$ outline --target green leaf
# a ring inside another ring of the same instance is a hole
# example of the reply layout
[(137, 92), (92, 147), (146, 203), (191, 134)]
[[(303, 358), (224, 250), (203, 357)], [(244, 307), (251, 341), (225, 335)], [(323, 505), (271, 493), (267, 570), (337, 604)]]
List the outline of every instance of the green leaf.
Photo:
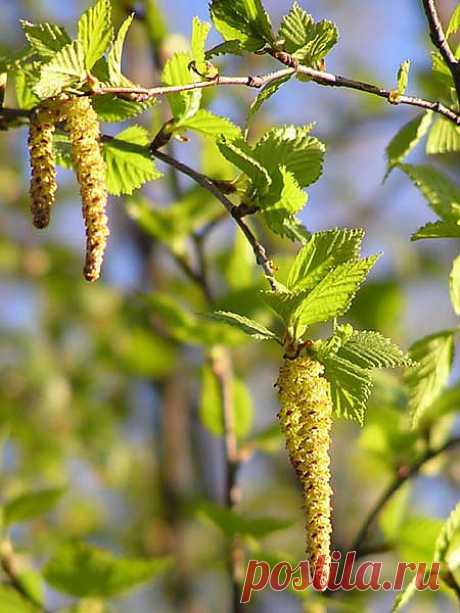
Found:
[(287, 16), (283, 17), (280, 29), (278, 34), (278, 38), (284, 41), (283, 49), (292, 55), (303, 65), (318, 67), (319, 63), (330, 51), (337, 42), (338, 38), (338, 33), (335, 25), (331, 22), (326, 20), (316, 23), (311, 15), (307, 14), (305, 10), (300, 6), (298, 2), (295, 2)]
[(404, 95), (407, 88), (410, 68), (411, 64), (411, 60), (406, 60), (402, 62), (398, 71), (397, 80), (397, 87), (399, 95)]
[(238, 52), (242, 50), (255, 51), (261, 48), (267, 43), (271, 44), (274, 40), (270, 20), (260, 0), (212, 0), (210, 6), (210, 12), (213, 24), (226, 41), (232, 41), (234, 48), (233, 52)]
[(403, 160), (416, 146), (427, 132), (432, 122), (433, 114), (431, 111), (427, 111), (414, 119), (401, 128), (401, 129), (390, 142), (386, 150), (388, 164), (385, 179), (393, 168), (403, 161)]
[(37, 608), (20, 596), (16, 589), (3, 584), (0, 587), (0, 613), (37, 613)]
[(211, 319), (225, 323), (233, 327), (258, 340), (273, 340), (281, 344), (281, 343), (276, 334), (259, 323), (248, 318), (234, 313), (219, 311), (207, 316)]
[(342, 264), (327, 274), (306, 297), (292, 314), (292, 324), (295, 330), (295, 338), (300, 339), (308, 327), (315, 323), (324, 322), (335, 317), (342, 316), (348, 310), (357, 291), (369, 272), (376, 262), (379, 256), (372, 256), (367, 258)]
[(280, 165), (274, 178), (276, 182), (267, 194), (259, 194), (258, 201), (259, 208), (262, 212), (266, 222), (272, 231), (282, 236), (286, 236), (293, 241), (300, 240), (304, 241), (305, 237), (300, 230), (301, 226), (295, 219), (294, 215), (304, 207), (308, 198), (307, 194), (300, 187), (293, 173), (287, 170), (285, 165)]
[(82, 46), (84, 53), (86, 70), (90, 71), (107, 50), (113, 39), (113, 27), (111, 21), (111, 4), (110, 0), (97, 0), (94, 6), (91, 6), (80, 18), (78, 24), (78, 39)]
[(413, 425), (415, 428), (424, 413), (436, 399), (446, 384), (450, 374), (454, 352), (453, 331), (448, 330), (425, 337), (413, 344), (409, 351), (410, 356), (416, 364), (407, 373), (405, 379), (409, 394), (409, 408), (412, 418)]
[(421, 418), (420, 423), (422, 428), (427, 425), (433, 424), (437, 420), (443, 416), (457, 411), (460, 404), (460, 386), (452, 386), (444, 390), (430, 406), (425, 412)]
[(416, 580), (417, 576), (416, 574), (410, 581), (400, 594), (396, 598), (390, 613), (397, 613), (402, 610), (402, 608), (406, 606), (417, 592)]
[[(206, 428), (214, 435), (219, 437), (223, 436), (225, 432), (224, 423), (224, 411), (221, 391), (218, 380), (216, 376), (209, 365), (203, 366), (202, 376), (201, 402), (199, 412), (201, 421)], [(231, 382), (232, 390), (231, 389), (234, 415), (234, 428), (236, 436), (241, 439), (245, 437), (251, 429), (254, 411), (251, 396), (244, 382), (239, 378), (234, 377)]]
[(451, 512), (445, 523), (444, 523), (436, 541), (433, 562), (446, 562), (448, 551), (455, 537), (460, 531), (460, 501)]
[(107, 183), (109, 191), (112, 195), (131, 194), (147, 182), (159, 179), (162, 175), (156, 168), (151, 157), (147, 146), (150, 140), (147, 130), (140, 126), (134, 125), (116, 135), (115, 139), (107, 142), (104, 147), (104, 157), (107, 168)]
[(223, 140), (218, 142), (218, 146), (220, 151), (225, 158), (249, 177), (253, 183), (255, 187), (262, 190), (266, 189), (271, 185), (272, 181), (269, 173), (264, 166), (255, 159), (253, 150), (250, 147), (242, 138), (235, 141), (229, 141)]
[(230, 140), (241, 138), (241, 129), (225, 117), (218, 116), (209, 111), (204, 109), (200, 109), (191, 117), (179, 120), (176, 124), (176, 128), (189, 129), (207, 136), (216, 138), (220, 136)]
[[(190, 71), (189, 66), (193, 59), (190, 54), (180, 52), (174, 54), (166, 63), (162, 75), (162, 83), (167, 86), (187, 85), (195, 82), (195, 78)], [(187, 119), (196, 114), (200, 106), (202, 95), (202, 90), (197, 90), (190, 92), (184, 92), (168, 95), (168, 101), (175, 120), (182, 120)]]
[(192, 189), (184, 195), (184, 197), (165, 208), (154, 207), (152, 203), (146, 199), (137, 195), (127, 202), (127, 211), (131, 218), (147, 233), (171, 247), (174, 252), (181, 251), (188, 236), (219, 216), (219, 212), (212, 201), (199, 189)]
[(452, 221), (446, 222), (438, 221), (428, 223), (411, 236), (412, 241), (427, 239), (454, 238), (460, 238), (460, 225)]
[(158, 49), (164, 41), (168, 33), (168, 27), (165, 18), (163, 9), (159, 5), (158, 0), (145, 0), (144, 4), (145, 10), (145, 19), (147, 32), (150, 39), (156, 49)]
[(47, 489), (25, 494), (11, 500), (5, 504), (3, 512), (4, 522), (6, 526), (17, 523), (34, 519), (49, 512), (57, 505), (65, 490), (62, 488), (56, 488), (52, 489)]
[(169, 567), (170, 562), (167, 558), (153, 559), (119, 558), (114, 556), (111, 552), (82, 543), (64, 545), (49, 561), (45, 567), (44, 572), (45, 581), (57, 590), (76, 597), (88, 597), (92, 596), (111, 597), (150, 581)]
[(325, 147), (318, 139), (309, 135), (313, 124), (300, 127), (291, 125), (270, 129), (257, 144), (254, 150), (254, 156), (268, 171), (271, 176), (278, 172), (280, 163), (285, 167), (288, 172), (292, 173), (300, 187), (307, 187), (318, 180), (322, 172), (322, 167), (324, 159)]
[(292, 77), (292, 75), (287, 75), (273, 81), (264, 87), (262, 89), (256, 98), (255, 98), (250, 107), (248, 117), (248, 123), (253, 118), (260, 109), (264, 103), (268, 101), (281, 87), (284, 84), (289, 81)]
[(235, 290), (242, 289), (250, 286), (253, 278), (253, 262), (254, 256), (252, 248), (243, 233), (237, 230), (235, 233), (234, 241), (230, 252), (225, 254), (225, 258), (223, 262), (223, 272), (229, 287)]
[(325, 376), (330, 383), (332, 400), (334, 411), (337, 416), (356, 421), (362, 425), (364, 421), (364, 416), (367, 402), (372, 390), (372, 382), (369, 370), (363, 368), (337, 355), (329, 355), (323, 362), (325, 369)]
[(210, 24), (206, 22), (202, 22), (198, 17), (194, 17), (193, 21), (192, 32), (191, 52), (194, 61), (198, 64), (205, 62), (205, 47), (208, 35), (211, 28)]
[(107, 56), (107, 63), (110, 81), (111, 86), (122, 86), (127, 85), (126, 81), (130, 82), (122, 73), (122, 58), (123, 48), (128, 31), (134, 19), (134, 12), (125, 19), (118, 31), (112, 46)]
[(456, 314), (460, 316), (460, 256), (457, 256), (454, 260), (449, 278), (450, 297), (452, 305)]
[(35, 94), (41, 99), (54, 96), (71, 87), (77, 87), (86, 79), (86, 74), (84, 60), (84, 49), (79, 41), (73, 41), (71, 44), (67, 45), (54, 55), (53, 59), (48, 63), (42, 66), (40, 74), (40, 78), (34, 89)]
[(431, 167), (426, 165), (415, 166), (413, 165), (403, 164), (400, 167), (420, 190), (430, 206), (444, 221), (456, 221), (460, 219), (460, 188), (455, 184), (445, 175)]
[(384, 337), (379, 332), (369, 331), (355, 331), (349, 340), (339, 350), (338, 355), (342, 358), (364, 369), (381, 368), (391, 368), (412, 365), (410, 358), (402, 352), (398, 346), (394, 344), (391, 340)]
[(456, 152), (460, 151), (460, 128), (447, 119), (441, 117), (436, 120), (430, 132), (427, 142), (426, 149), (426, 153), (430, 155)]
[(19, 20), (26, 38), (32, 49), (43, 58), (51, 58), (65, 46), (71, 43), (71, 39), (63, 28), (55, 24), (45, 23), (34, 24), (24, 20)]
[(228, 508), (208, 502), (204, 502), (198, 505), (197, 512), (198, 516), (220, 529), (228, 538), (232, 538), (237, 535), (261, 539), (277, 531), (289, 528), (292, 523), (273, 518), (264, 518), (248, 517)]
[(144, 102), (137, 102), (130, 100), (123, 99), (114, 95), (105, 94), (92, 97), (92, 104), (101, 122), (111, 122), (118, 123), (136, 117), (141, 114), (150, 109), (157, 104), (158, 100), (153, 97)]
[(450, 19), (446, 32), (446, 37), (448, 38), (453, 35), (457, 33), (460, 28), (460, 5), (458, 5), (454, 11)]
[(355, 260), (359, 257), (362, 241), (364, 237), (364, 231), (360, 229), (335, 229), (329, 231), (314, 233), (304, 247), (299, 251), (289, 272), (287, 287), (294, 291), (311, 289), (335, 267), (349, 260)]
[(33, 87), (37, 82), (37, 78), (28, 70), (22, 70), (24, 71), (19, 71), (14, 74), (15, 91), (18, 107), (21, 109), (29, 110), (35, 107), (40, 101), (33, 91)]

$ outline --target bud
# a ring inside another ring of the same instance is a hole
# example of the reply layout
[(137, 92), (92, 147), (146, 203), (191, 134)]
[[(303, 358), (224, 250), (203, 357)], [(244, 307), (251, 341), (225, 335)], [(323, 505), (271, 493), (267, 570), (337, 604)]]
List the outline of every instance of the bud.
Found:
[(281, 408), (279, 415), (280, 425), (286, 439), (286, 444), (291, 462), (303, 487), (307, 519), (306, 528), (307, 555), (317, 574), (321, 573), (321, 585), (326, 589), (330, 565), (331, 515), (330, 501), (332, 492), (330, 485), (330, 462), (329, 453), (332, 418), (332, 405), (329, 382), (323, 376), (324, 368), (320, 363), (308, 357), (299, 357), (295, 359), (286, 359), (281, 369), (277, 383)]
[(28, 144), (32, 174), (30, 183), (31, 209), (34, 225), (38, 228), (44, 228), (49, 224), (51, 208), (55, 200), (55, 194), (57, 189), (55, 163), (55, 159), (53, 147), (53, 137), (55, 130), (55, 124), (58, 120), (59, 114), (56, 101), (50, 100), (42, 103), (33, 113), (30, 120)]
[(106, 208), (108, 195), (106, 183), (106, 168), (101, 151), (99, 121), (88, 97), (75, 97), (63, 103), (62, 112), (71, 143), (73, 164), (80, 187), (83, 215), (85, 221), (87, 242), (86, 249), (86, 259), (84, 271), (85, 278), (89, 281), (96, 281), (99, 277), (109, 231), (107, 223)]

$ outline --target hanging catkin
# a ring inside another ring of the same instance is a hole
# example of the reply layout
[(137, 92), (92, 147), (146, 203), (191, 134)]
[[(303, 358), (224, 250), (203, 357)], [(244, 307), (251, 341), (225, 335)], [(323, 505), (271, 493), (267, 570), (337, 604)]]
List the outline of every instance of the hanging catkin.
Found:
[(307, 519), (306, 528), (307, 554), (313, 567), (312, 572), (319, 573), (324, 587), (327, 582), (330, 564), (331, 515), (330, 504), (332, 491), (330, 485), (330, 461), (329, 454), (332, 405), (329, 382), (323, 376), (324, 368), (320, 363), (308, 357), (299, 357), (295, 359), (286, 359), (280, 370), (277, 385), (279, 389), (280, 411), (279, 416), (281, 427), (286, 439), (286, 444), (291, 462), (303, 487)]
[(73, 164), (80, 187), (83, 215), (86, 228), (86, 260), (84, 270), (84, 276), (89, 281), (96, 281), (99, 277), (109, 231), (107, 223), (106, 208), (108, 195), (106, 184), (106, 169), (101, 150), (99, 121), (88, 97), (74, 97), (64, 103), (62, 109), (66, 130), (68, 131), (71, 144)]
[(33, 113), (30, 119), (28, 145), (30, 158), (31, 172), (30, 195), (31, 199), (30, 206), (34, 225), (38, 228), (44, 228), (49, 225), (51, 208), (54, 203), (57, 186), (56, 181), (55, 158), (53, 148), (53, 137), (55, 130), (55, 125), (59, 116), (57, 101), (51, 100), (42, 103)]

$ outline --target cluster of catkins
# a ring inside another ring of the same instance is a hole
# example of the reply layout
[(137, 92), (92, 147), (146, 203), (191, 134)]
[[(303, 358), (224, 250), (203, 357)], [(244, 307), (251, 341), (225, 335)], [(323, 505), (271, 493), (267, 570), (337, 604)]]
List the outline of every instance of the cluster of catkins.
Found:
[(61, 124), (69, 136), (72, 152), (73, 164), (80, 187), (83, 216), (85, 222), (87, 242), (84, 275), (88, 281), (96, 281), (99, 277), (107, 239), (109, 233), (105, 211), (108, 197), (106, 182), (106, 169), (101, 150), (99, 121), (88, 97), (77, 96), (64, 99), (53, 99), (42, 102), (35, 110), (31, 118), (28, 141), (32, 173), (30, 191), (33, 222), (37, 228), (43, 228), (48, 225), (57, 187), (53, 141), (56, 124)]
[(301, 356), (294, 359), (286, 358), (280, 371), (277, 383), (281, 408), (279, 414), (280, 425), (286, 439), (286, 444), (289, 456), (303, 489), (306, 514), (307, 551), (311, 567), (325, 589), (328, 580), (330, 564), (331, 514), (330, 460), (329, 456), (330, 436), (332, 421), (332, 405), (330, 385), (324, 375), (324, 366), (309, 356)]

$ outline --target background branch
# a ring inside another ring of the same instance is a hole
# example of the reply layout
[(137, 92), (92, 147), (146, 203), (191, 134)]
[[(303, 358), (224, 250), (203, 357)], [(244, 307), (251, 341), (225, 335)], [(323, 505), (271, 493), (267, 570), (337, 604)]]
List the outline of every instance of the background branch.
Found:
[(423, 0), (423, 5), (429, 26), (430, 30), (430, 37), (434, 45), (440, 52), (452, 75), (454, 81), (458, 99), (460, 100), (460, 67), (458, 61), (450, 47), (445, 35), (444, 31), (436, 6), (435, 0)]
[(460, 445), (460, 437), (456, 437), (449, 440), (440, 447), (433, 449), (428, 449), (418, 460), (408, 467), (403, 467), (383, 492), (374, 505), (366, 517), (351, 546), (350, 551), (356, 551), (358, 555), (363, 550), (368, 534), (370, 528), (387, 503), (404, 484), (408, 480), (418, 475), (423, 466), (435, 457)]
[(255, 235), (241, 215), (239, 211), (239, 207), (233, 204), (216, 186), (211, 179), (165, 153), (152, 148), (151, 151), (152, 156), (168, 164), (173, 166), (180, 172), (188, 176), (202, 187), (211, 193), (221, 202), (237, 224), (248, 240), (254, 252), (257, 262), (262, 268), (266, 278), (271, 288), (275, 291), (276, 283), (272, 262), (270, 260), (264, 247), (258, 240)]

